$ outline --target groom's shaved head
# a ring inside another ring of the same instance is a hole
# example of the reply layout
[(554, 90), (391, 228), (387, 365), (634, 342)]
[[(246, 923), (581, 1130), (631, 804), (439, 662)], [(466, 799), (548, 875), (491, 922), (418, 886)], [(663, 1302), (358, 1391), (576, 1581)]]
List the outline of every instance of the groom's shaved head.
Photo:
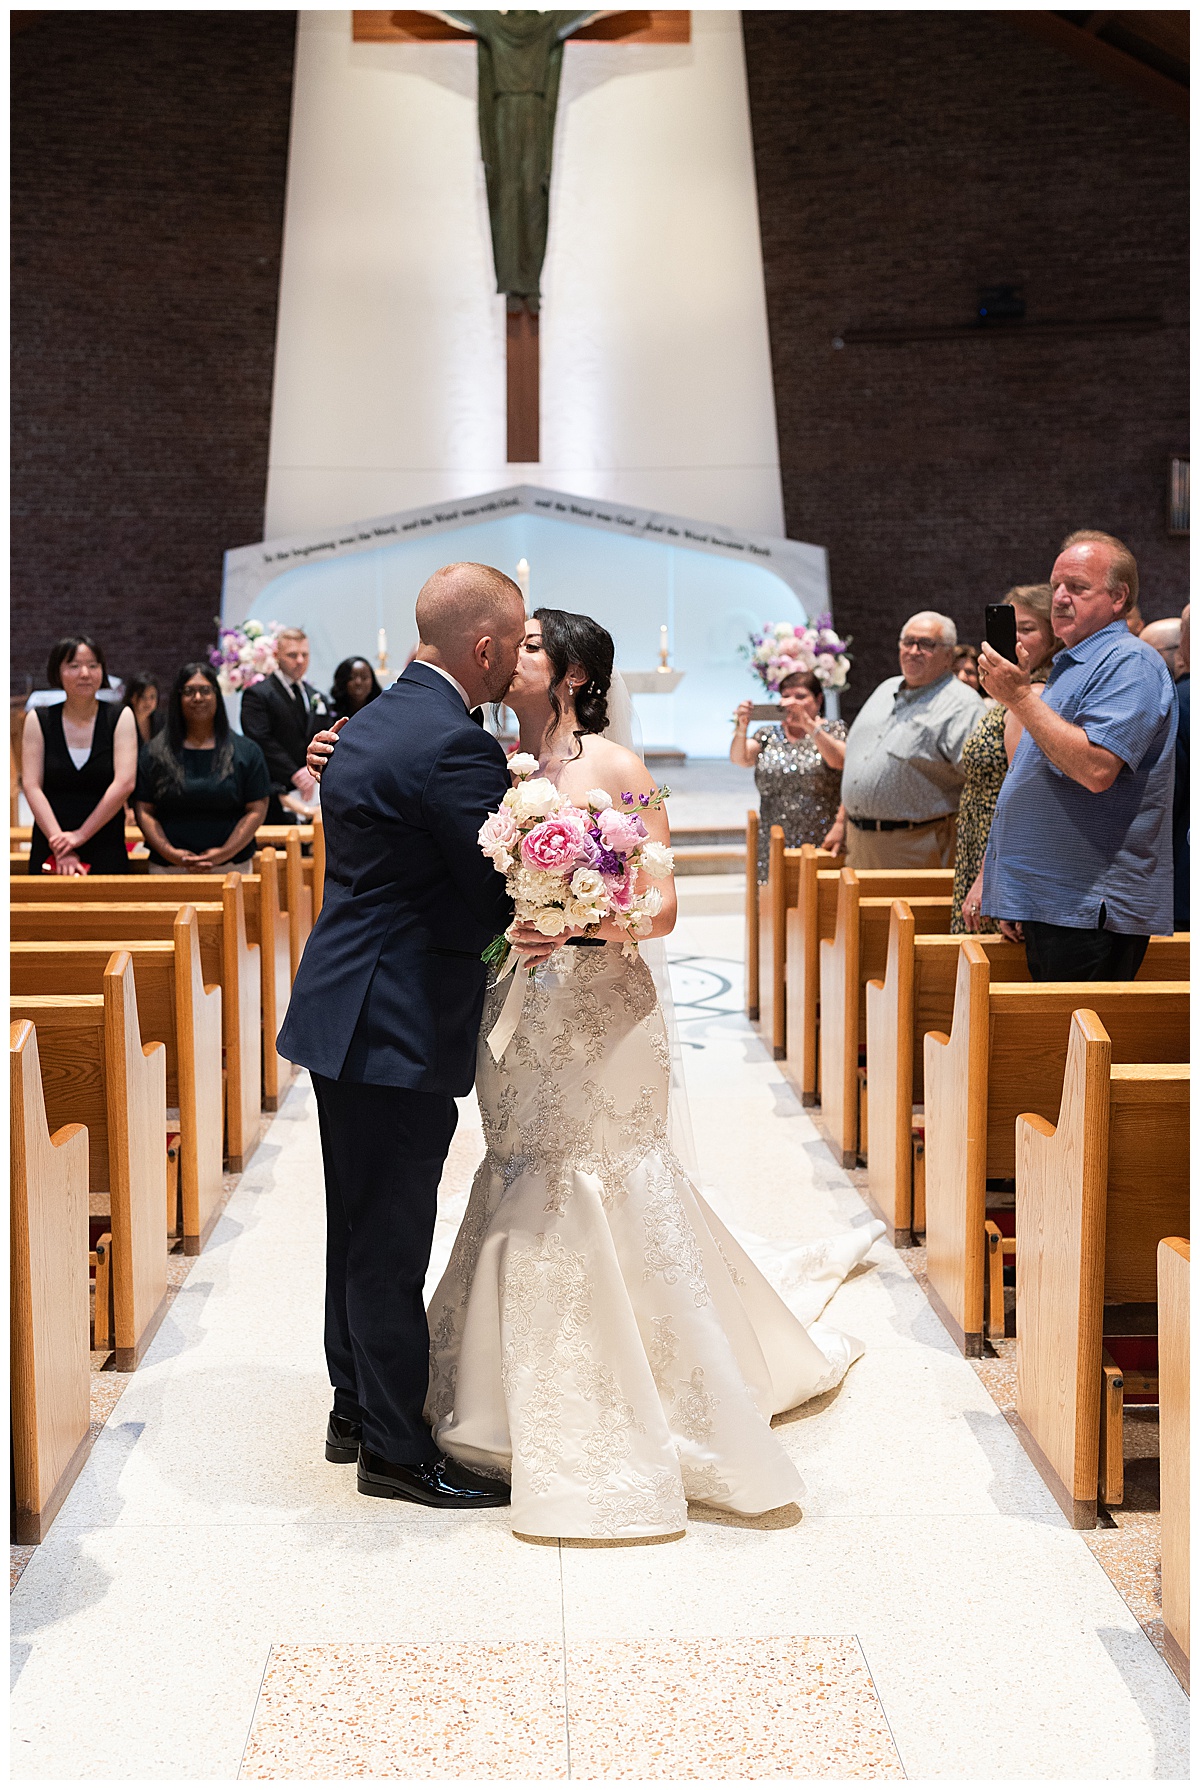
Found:
[(524, 599), (518, 584), (497, 569), (483, 564), (460, 562), (438, 569), (424, 584), (416, 601), (416, 619), (421, 645), (432, 647), (448, 661), (473, 648), (476, 641), (512, 630), (515, 616), (524, 617)]

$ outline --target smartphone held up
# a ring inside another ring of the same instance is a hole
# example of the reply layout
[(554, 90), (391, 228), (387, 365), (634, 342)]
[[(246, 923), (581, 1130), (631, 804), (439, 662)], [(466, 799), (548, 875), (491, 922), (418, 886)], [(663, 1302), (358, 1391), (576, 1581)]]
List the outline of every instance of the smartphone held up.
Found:
[(985, 638), (989, 646), (1012, 664), (1017, 664), (1017, 635), (1015, 610), (1011, 604), (987, 604), (985, 611)]

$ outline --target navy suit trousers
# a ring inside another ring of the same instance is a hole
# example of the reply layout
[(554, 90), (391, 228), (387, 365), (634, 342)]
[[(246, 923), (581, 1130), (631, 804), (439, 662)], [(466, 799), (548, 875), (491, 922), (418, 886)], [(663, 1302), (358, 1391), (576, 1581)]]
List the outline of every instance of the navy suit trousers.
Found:
[(380, 1085), (331, 1080), (313, 1072), (325, 1172), (327, 1212), (326, 1355), (337, 1414), (362, 1420), (364, 1445), (392, 1463), (414, 1465), (435, 1459), (437, 1452), (423, 1414), (428, 1387), (429, 1339), (423, 1293), (434, 1231), (438, 1183), (458, 1118), (453, 1097)]

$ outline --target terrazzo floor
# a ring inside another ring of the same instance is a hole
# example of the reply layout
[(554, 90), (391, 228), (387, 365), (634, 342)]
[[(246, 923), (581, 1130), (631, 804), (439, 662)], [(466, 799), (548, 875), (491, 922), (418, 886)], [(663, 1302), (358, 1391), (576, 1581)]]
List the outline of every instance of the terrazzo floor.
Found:
[[(881, 1244), (835, 1297), (826, 1316), (866, 1344), (843, 1387), (777, 1423), (807, 1482), (805, 1505), (749, 1521), (695, 1508), (683, 1540), (652, 1547), (532, 1547), (513, 1539), (503, 1510), (463, 1516), (357, 1497), (352, 1470), (327, 1466), (319, 1446), (329, 1397), (320, 1346), (323, 1221), (312, 1093), (302, 1080), (289, 1095), (136, 1375), (127, 1376), (79, 1481), (13, 1591), (12, 1773), (17, 1779), (678, 1778), (1178, 1779), (1187, 1776), (1187, 1699), (1085, 1536), (1071, 1532), (976, 1369), (957, 1354), (900, 1255)], [(740, 917), (731, 913), (685, 915), (670, 945), (694, 1128), (706, 1191), (741, 1228), (795, 1242), (866, 1222), (866, 1209), (740, 1013)], [(478, 1119), (467, 1102), (447, 1167), (433, 1272), (445, 1256), (479, 1150)]]

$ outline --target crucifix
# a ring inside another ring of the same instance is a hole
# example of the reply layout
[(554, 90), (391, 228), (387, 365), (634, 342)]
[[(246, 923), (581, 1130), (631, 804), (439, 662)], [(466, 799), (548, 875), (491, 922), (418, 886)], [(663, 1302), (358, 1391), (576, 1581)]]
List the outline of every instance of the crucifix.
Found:
[(554, 129), (564, 43), (569, 39), (631, 43), (690, 42), (689, 12), (584, 12), (509, 10), (499, 11), (353, 12), (353, 37), (358, 42), (431, 42), (473, 37), (478, 44), (480, 145), (484, 164), (497, 291), (505, 296), (507, 353), (507, 460), (511, 463), (539, 461), (540, 362), (539, 357), (540, 278), (546, 249)]

